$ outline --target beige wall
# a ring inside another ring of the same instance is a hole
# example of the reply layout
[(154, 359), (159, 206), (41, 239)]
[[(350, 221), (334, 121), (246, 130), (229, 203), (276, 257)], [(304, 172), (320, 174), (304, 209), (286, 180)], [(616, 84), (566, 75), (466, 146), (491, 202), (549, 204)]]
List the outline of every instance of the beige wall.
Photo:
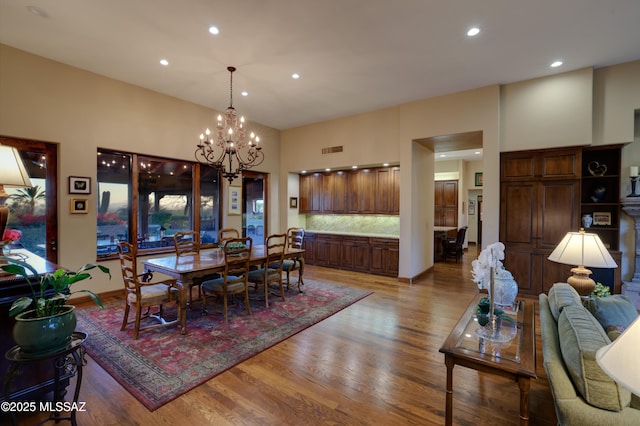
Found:
[[(69, 196), (66, 190), (67, 176), (90, 176), (96, 182), (96, 152), (99, 147), (194, 161), (194, 153), (200, 132), (214, 124), (217, 113), (213, 110), (29, 54), (0, 44), (0, 134), (10, 136), (59, 143), (59, 177), (59, 263), (70, 269), (95, 260), (96, 235), (95, 202), (91, 198), (89, 215), (71, 215), (68, 210)], [(260, 170), (274, 174), (271, 191), (277, 201), (279, 154), (279, 131), (263, 126), (258, 126), (266, 159)], [(97, 291), (105, 291), (122, 287), (121, 277), (115, 274), (111, 282), (101, 277), (78, 284)], [(275, 202), (270, 205), (271, 229), (278, 230), (279, 206)], [(118, 273), (116, 262), (106, 262), (112, 272)]]
[(592, 104), (593, 70), (589, 68), (581, 70), (505, 85), (501, 89), (501, 129), (502, 151), (511, 151), (564, 146), (590, 145), (592, 138)]

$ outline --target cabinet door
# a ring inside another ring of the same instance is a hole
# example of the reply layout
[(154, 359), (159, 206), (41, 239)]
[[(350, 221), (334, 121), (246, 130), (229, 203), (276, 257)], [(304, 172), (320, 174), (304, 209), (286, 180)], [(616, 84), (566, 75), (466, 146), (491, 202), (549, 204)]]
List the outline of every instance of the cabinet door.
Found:
[(359, 212), (362, 213), (375, 213), (376, 187), (376, 174), (374, 170), (364, 169), (359, 172)]
[(305, 233), (303, 241), (303, 247), (305, 251), (304, 255), (304, 259), (306, 264), (316, 264), (316, 239), (315, 234), (309, 233)]
[(580, 229), (580, 182), (576, 180), (569, 181), (544, 181), (540, 183), (540, 191), (538, 219), (538, 239), (537, 248), (552, 250), (557, 246), (568, 232)]
[(390, 168), (376, 170), (376, 198), (375, 196), (376, 204), (375, 209), (376, 213), (385, 214), (391, 214), (393, 207), (393, 187), (392, 182), (393, 176)]
[(349, 213), (359, 213), (359, 188), (358, 179), (359, 177), (358, 172), (346, 172), (347, 177), (346, 182), (347, 186), (346, 201), (346, 211)]
[(323, 266), (338, 267), (340, 266), (340, 242), (335, 236), (317, 236), (316, 241), (316, 264)]
[(311, 196), (312, 198), (311, 189), (311, 180), (310, 175), (299, 175), (299, 213), (304, 214), (310, 213), (311, 209)]
[(343, 171), (339, 171), (334, 174), (333, 197), (333, 213), (343, 213), (347, 211), (347, 173)]
[(335, 175), (330, 173), (323, 175), (322, 180), (322, 213), (334, 213), (334, 202), (335, 180)]
[(391, 214), (400, 214), (400, 170), (397, 166), (392, 169), (392, 192), (393, 196), (392, 205), (392, 209)]

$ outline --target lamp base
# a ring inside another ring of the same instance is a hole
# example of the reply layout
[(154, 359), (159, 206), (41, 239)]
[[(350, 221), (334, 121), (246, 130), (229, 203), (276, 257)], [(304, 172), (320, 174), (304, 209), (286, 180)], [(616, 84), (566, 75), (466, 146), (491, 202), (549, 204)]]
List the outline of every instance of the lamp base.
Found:
[(594, 289), (596, 284), (594, 280), (588, 276), (593, 272), (587, 269), (583, 266), (577, 266), (579, 267), (572, 268), (571, 271), (574, 275), (568, 278), (567, 277), (567, 282), (577, 291), (579, 295), (584, 297), (588, 296), (592, 293)]

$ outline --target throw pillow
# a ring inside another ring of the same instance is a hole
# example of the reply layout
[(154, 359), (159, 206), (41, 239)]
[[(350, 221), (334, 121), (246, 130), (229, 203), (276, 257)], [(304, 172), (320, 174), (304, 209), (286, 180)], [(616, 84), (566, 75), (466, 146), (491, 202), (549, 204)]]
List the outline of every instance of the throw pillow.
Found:
[(562, 356), (575, 388), (586, 402), (596, 407), (612, 411), (621, 411), (630, 404), (631, 394), (628, 390), (619, 385), (602, 370), (595, 360), (595, 354), (599, 348), (610, 343), (609, 339), (598, 321), (581, 305), (567, 306), (561, 312), (558, 323), (559, 338)]
[(575, 289), (567, 283), (555, 283), (548, 292), (549, 307), (556, 322), (558, 322), (560, 314), (564, 307), (572, 305), (581, 305), (582, 303), (581, 298)]
[(622, 332), (633, 322), (638, 315), (636, 308), (628, 297), (623, 295), (611, 295), (613, 296), (599, 298), (599, 297), (587, 299), (584, 303), (585, 306), (598, 321), (607, 332), (611, 332), (610, 337), (619, 335)]

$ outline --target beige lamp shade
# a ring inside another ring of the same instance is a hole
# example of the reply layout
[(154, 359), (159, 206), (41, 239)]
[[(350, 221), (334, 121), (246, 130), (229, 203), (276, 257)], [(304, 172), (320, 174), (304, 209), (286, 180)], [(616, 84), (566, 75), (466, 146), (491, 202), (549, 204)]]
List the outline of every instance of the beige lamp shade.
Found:
[(4, 205), (5, 201), (9, 196), (4, 190), (4, 186), (19, 187), (31, 187), (30, 179), (19, 152), (16, 148), (8, 146), (0, 145), (0, 240), (2, 239), (9, 215), (9, 209)]
[(640, 316), (617, 338), (610, 344), (599, 349), (596, 354), (596, 361), (603, 371), (615, 381), (636, 395), (640, 395), (640, 362), (638, 362), (638, 350), (640, 347)]
[(8, 146), (0, 145), (0, 185), (15, 187), (30, 187), (31, 185), (30, 178), (28, 174), (19, 152), (16, 148)]
[(574, 275), (568, 278), (567, 282), (575, 288), (581, 296), (588, 296), (593, 290), (596, 284), (589, 276), (592, 272), (584, 267), (608, 268), (615, 268), (618, 266), (597, 234), (591, 233), (585, 233), (582, 228), (579, 232), (568, 232), (560, 243), (549, 256), (548, 259), (555, 262), (571, 265), (578, 265), (571, 270)]

